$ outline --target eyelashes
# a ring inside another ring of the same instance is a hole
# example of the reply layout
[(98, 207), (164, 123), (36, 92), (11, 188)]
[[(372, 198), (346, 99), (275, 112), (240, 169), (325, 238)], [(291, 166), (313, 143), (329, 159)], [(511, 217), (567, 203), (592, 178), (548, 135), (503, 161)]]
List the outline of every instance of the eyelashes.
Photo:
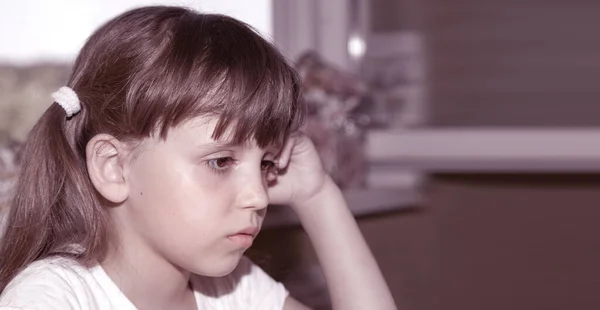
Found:
[(220, 157), (222, 158), (218, 158), (207, 160), (206, 163), (207, 167), (211, 169), (214, 172), (220, 174), (227, 172), (227, 170), (233, 166), (236, 162), (233, 158), (229, 157)]
[[(210, 159), (205, 162), (206, 166), (213, 172), (217, 174), (223, 174), (227, 173), (230, 169), (238, 163), (238, 161), (231, 157), (219, 157), (221, 158)], [(261, 172), (266, 173), (272, 172), (276, 170), (276, 163), (271, 160), (261, 160)]]
[(261, 163), (261, 170), (264, 172), (270, 172), (276, 169), (276, 164), (274, 161), (268, 160), (263, 160)]

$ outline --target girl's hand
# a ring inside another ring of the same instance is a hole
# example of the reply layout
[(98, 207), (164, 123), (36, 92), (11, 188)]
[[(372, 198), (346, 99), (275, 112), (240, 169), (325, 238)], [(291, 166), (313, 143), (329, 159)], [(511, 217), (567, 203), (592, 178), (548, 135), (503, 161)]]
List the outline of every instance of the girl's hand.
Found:
[(331, 298), (333, 309), (397, 309), (394, 300), (382, 274), (355, 220), (346, 203), (341, 191), (324, 170), (315, 147), (307, 136), (295, 133), (287, 142), (279, 156), (279, 175), (267, 175), (271, 182), (268, 192), (271, 204), (286, 204), (291, 206), (297, 214), (304, 229), (311, 241), (324, 272)]
[(316, 195), (324, 188), (324, 185), (329, 177), (323, 167), (318, 153), (313, 143), (307, 136), (299, 132), (292, 134), (285, 144), (278, 157), (277, 164), (277, 171), (273, 171), (269, 178), (269, 199), (271, 204), (289, 205), (293, 208), (299, 207)]

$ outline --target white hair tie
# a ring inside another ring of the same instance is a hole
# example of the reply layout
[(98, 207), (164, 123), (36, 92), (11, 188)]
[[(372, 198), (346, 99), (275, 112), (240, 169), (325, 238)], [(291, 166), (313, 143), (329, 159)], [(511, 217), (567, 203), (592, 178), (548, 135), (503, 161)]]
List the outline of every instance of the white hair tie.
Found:
[(70, 88), (64, 85), (51, 95), (52, 99), (62, 107), (65, 111), (68, 118), (75, 114), (79, 112), (81, 108), (79, 99), (75, 92)]

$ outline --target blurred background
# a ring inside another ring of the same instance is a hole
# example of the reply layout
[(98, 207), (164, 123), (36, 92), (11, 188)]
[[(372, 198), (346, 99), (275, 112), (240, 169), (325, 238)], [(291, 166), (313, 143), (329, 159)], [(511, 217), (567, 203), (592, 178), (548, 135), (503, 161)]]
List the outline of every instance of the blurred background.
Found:
[[(592, 33), (600, 24), (600, 2), (584, 0), (482, 0), (478, 1), (406, 0), (200, 0), (191, 1), (101, 0), (3, 0), (0, 4), (0, 208), (4, 210), (18, 171), (19, 147), (34, 122), (51, 102), (48, 95), (66, 82), (71, 62), (86, 39), (102, 22), (132, 7), (150, 4), (182, 4), (201, 11), (223, 13), (245, 21), (278, 47), (302, 75), (309, 112), (307, 131), (315, 141), (330, 173), (345, 191), (348, 202), (383, 271), (400, 309), (600, 309), (600, 206), (600, 87), (600, 43)], [(294, 296), (316, 309), (329, 309), (324, 281), (311, 245), (294, 215), (285, 209), (272, 208), (251, 256), (277, 279), (285, 283)]]

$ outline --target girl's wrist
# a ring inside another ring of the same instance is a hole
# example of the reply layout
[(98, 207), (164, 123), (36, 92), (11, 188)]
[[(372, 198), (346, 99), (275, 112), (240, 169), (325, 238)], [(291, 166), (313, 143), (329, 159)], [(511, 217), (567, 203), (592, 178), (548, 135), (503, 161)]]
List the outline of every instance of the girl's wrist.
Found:
[(343, 200), (343, 195), (341, 191), (329, 175), (325, 175), (322, 186), (309, 197), (297, 202), (291, 204), (291, 206), (300, 218), (320, 214), (319, 209), (327, 208), (336, 201)]

